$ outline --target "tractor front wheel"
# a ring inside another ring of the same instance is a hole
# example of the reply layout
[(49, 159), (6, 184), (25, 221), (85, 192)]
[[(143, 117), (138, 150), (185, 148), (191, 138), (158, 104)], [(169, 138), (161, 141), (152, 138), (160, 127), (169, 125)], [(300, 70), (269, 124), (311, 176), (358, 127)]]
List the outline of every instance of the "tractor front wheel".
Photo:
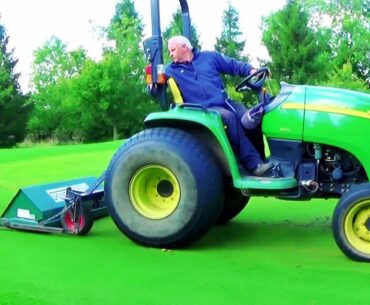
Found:
[(335, 209), (333, 216), (333, 231), (336, 242), (340, 249), (349, 257), (355, 260), (370, 262), (370, 183), (364, 183), (352, 187), (349, 192), (343, 195)]
[(105, 199), (109, 212), (118, 228), (126, 235), (136, 242), (149, 246), (168, 248), (182, 247), (196, 240), (206, 233), (216, 221), (222, 208), (223, 200), (222, 174), (213, 155), (202, 143), (189, 133), (182, 130), (171, 128), (152, 128), (144, 131), (130, 138), (117, 152), (113, 158), (106, 172), (105, 189)]

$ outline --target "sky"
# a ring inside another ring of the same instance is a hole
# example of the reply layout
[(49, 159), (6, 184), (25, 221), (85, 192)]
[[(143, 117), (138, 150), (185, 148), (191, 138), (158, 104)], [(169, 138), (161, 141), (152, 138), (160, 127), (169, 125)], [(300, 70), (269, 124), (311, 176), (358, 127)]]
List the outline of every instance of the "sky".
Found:
[[(29, 79), (32, 69), (33, 53), (54, 35), (63, 41), (67, 45), (68, 51), (81, 47), (85, 49), (90, 57), (98, 60), (101, 54), (101, 50), (104, 43), (99, 38), (98, 29), (108, 25), (115, 12), (115, 6), (119, 0), (0, 0), (0, 23), (5, 26), (7, 33), (10, 38), (9, 45), (14, 51), (14, 56), (19, 60), (15, 71), (21, 73), (19, 81), (23, 92), (27, 92), (29, 88)], [(229, 0), (231, 4), (239, 13), (240, 29), (246, 42), (245, 53), (249, 55), (253, 64), (257, 64), (257, 57), (267, 58), (268, 54), (265, 48), (261, 46), (261, 32), (259, 28), (261, 23), (261, 16), (265, 16), (283, 7), (285, 0), (261, 0), (257, 1), (245, 0)], [(203, 49), (211, 50), (222, 29), (222, 12), (227, 8), (228, 0), (188, 0), (189, 9), (192, 22), (196, 27), (200, 37), (200, 41)], [(151, 36), (150, 0), (134, 0), (135, 6), (145, 26), (144, 37)], [(161, 0), (161, 23), (162, 31), (169, 23), (173, 14), (179, 6), (179, 0)]]

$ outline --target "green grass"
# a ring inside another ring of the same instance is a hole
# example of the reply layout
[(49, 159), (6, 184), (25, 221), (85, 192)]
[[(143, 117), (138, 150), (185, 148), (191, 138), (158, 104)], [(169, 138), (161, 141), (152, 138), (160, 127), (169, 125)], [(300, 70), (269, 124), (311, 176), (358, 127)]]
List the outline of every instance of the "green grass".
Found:
[[(367, 286), (370, 275), (370, 264), (358, 263), (347, 259), (336, 246), (331, 234), (330, 221), (336, 200), (316, 200), (309, 202), (290, 202), (267, 198), (253, 198), (246, 208), (236, 219), (225, 226), (213, 228), (205, 237), (186, 250), (166, 251), (139, 246), (130, 241), (118, 230), (109, 217), (96, 221), (90, 234), (85, 237), (55, 234), (40, 234), (16, 231), (0, 230), (0, 305), (99, 305), (103, 304), (112, 305), (144, 304), (149, 305), (198, 305), (299, 304), (319, 304), (354, 305), (369, 304), (370, 293)], [(46, 147), (6, 150), (0, 150), (0, 211), (4, 209), (19, 187), (100, 174), (105, 168), (120, 142), (111, 142), (100, 144)]]

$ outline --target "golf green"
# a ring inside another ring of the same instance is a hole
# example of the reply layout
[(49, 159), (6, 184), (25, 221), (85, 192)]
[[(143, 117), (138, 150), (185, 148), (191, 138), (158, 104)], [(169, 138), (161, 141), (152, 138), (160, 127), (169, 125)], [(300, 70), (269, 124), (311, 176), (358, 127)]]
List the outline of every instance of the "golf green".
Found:
[[(33, 233), (0, 229), (0, 305), (88, 305), (102, 304), (113, 305), (143, 304), (147, 305), (264, 304), (319, 304), (354, 305), (369, 304), (370, 291), (366, 287), (370, 274), (370, 264), (351, 261), (337, 247), (331, 234), (331, 215), (337, 200), (315, 200), (304, 202), (293, 202), (267, 198), (253, 198), (243, 212), (227, 225), (213, 228), (206, 236), (187, 249), (170, 251), (142, 247), (128, 240), (116, 227), (109, 217), (96, 221), (90, 233), (83, 237), (61, 234)], [(0, 212), (2, 212), (20, 187), (88, 176), (97, 176), (104, 170), (121, 141), (96, 144), (0, 150)]]

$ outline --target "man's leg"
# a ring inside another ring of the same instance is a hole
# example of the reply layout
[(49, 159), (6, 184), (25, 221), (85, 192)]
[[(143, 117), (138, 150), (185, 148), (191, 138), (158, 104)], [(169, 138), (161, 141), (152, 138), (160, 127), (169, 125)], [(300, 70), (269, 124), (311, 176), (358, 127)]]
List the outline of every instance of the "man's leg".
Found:
[(244, 104), (243, 104), (240, 102), (236, 102), (232, 100), (229, 99), (226, 101), (230, 110), (234, 112), (240, 120), (247, 110), (247, 109)]
[(263, 139), (262, 127), (260, 123), (256, 128), (248, 130), (246, 129), (244, 129), (244, 131), (247, 136), (258, 152), (262, 159), (262, 160), (266, 160), (265, 149), (265, 147)]
[(220, 107), (210, 107), (217, 111), (221, 115), (223, 122), (226, 126), (226, 132), (231, 144), (235, 151), (238, 155), (243, 167), (249, 171), (253, 172), (252, 171), (257, 168), (258, 164), (261, 164), (262, 162), (261, 158), (257, 151), (253, 145), (245, 134), (239, 118), (233, 111)]
[[(261, 157), (263, 161), (264, 160), (266, 159), (265, 152), (265, 148), (263, 138), (262, 127), (260, 123), (256, 128), (248, 130), (244, 128), (243, 129), (247, 137), (250, 141)], [(233, 101), (234, 100), (228, 100), (227, 103), (228, 103), (231, 110), (235, 112), (239, 119), (240, 120), (247, 110), (247, 108), (242, 103)]]

